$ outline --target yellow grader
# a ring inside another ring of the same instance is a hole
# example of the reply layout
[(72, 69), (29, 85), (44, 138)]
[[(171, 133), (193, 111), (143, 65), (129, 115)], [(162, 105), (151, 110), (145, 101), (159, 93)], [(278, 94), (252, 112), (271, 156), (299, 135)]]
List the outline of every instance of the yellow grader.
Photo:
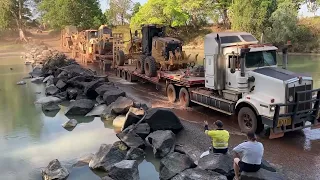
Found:
[(61, 45), (62, 49), (71, 51), (72, 49), (73, 43), (75, 39), (75, 37), (78, 32), (77, 28), (74, 26), (66, 26), (61, 32)]

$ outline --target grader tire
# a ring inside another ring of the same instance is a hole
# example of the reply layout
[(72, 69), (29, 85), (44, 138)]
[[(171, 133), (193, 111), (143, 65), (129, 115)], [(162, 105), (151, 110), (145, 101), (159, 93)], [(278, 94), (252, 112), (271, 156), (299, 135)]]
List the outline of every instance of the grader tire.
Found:
[(144, 66), (146, 76), (151, 77), (155, 77), (157, 74), (157, 70), (156, 63), (155, 59), (151, 56), (150, 56), (146, 58)]
[(146, 56), (143, 55), (142, 54), (137, 62), (137, 68), (136, 66), (138, 73), (143, 74), (145, 73), (144, 64), (145, 64)]
[(117, 53), (116, 58), (116, 62), (117, 66), (123, 66), (125, 62), (125, 55), (123, 51), (121, 50), (120, 49)]

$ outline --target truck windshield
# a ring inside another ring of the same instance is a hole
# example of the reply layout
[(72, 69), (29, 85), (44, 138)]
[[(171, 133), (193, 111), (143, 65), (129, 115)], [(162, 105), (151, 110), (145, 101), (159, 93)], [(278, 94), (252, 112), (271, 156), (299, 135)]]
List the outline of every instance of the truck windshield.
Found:
[(272, 51), (267, 51), (249, 52), (246, 56), (245, 63), (247, 68), (261, 67), (264, 66), (272, 66), (277, 64), (276, 57), (276, 51), (274, 50), (270, 50)]

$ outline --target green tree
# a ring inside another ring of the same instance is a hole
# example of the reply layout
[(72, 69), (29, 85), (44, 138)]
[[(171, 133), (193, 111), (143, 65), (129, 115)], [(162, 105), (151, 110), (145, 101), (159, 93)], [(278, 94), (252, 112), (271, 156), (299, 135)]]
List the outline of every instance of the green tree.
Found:
[(250, 32), (256, 36), (260, 36), (266, 27), (270, 27), (269, 18), (270, 18), (272, 13), (276, 10), (277, 5), (276, 0), (234, 0), (234, 2), (231, 6), (230, 9), (230, 13), (231, 25), (232, 29)]
[(139, 3), (134, 3), (132, 10), (132, 12), (131, 16), (133, 16), (137, 13), (138, 13), (139, 10), (141, 6), (142, 5), (138, 2)]
[(108, 11), (109, 15), (108, 13), (111, 23), (111, 24), (116, 25), (123, 25), (129, 22), (130, 16), (129, 11), (131, 7), (131, 0), (109, 0), (109, 7), (110, 7)]

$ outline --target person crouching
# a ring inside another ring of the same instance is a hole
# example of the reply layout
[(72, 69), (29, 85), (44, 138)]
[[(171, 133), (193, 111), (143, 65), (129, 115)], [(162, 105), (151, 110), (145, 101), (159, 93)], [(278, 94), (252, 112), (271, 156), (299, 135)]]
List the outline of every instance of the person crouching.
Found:
[(205, 127), (205, 134), (206, 134), (212, 138), (212, 149), (213, 153), (221, 153), (226, 154), (228, 151), (228, 143), (230, 136), (228, 131), (223, 129), (223, 125), (222, 121), (218, 120), (214, 123), (216, 127), (216, 129), (214, 130), (209, 130), (208, 127), (208, 122), (206, 121), (204, 121)]

